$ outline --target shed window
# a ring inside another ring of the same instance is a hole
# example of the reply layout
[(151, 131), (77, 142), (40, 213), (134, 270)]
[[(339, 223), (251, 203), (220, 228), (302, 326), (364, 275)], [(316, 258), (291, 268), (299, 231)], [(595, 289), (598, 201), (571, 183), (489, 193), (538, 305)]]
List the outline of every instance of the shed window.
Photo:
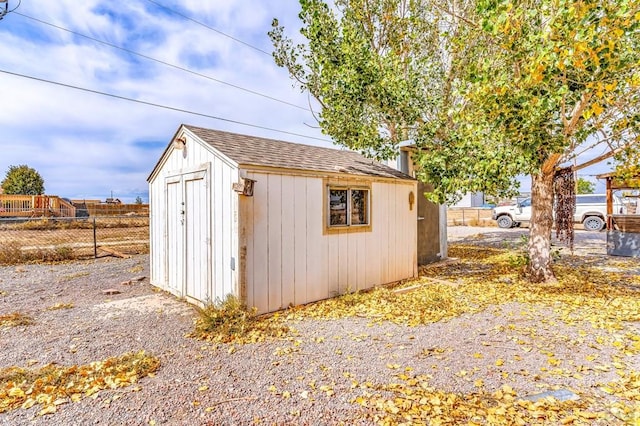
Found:
[(354, 188), (341, 188), (329, 187), (329, 227), (343, 227), (369, 225), (370, 218), (369, 211), (370, 202), (368, 189)]

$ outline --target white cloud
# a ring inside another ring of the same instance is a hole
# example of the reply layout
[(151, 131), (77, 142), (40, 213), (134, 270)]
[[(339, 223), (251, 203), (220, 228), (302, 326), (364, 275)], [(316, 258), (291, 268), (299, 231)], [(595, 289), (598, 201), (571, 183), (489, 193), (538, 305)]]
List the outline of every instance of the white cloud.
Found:
[[(306, 143), (324, 143), (110, 98), (0, 73), (5, 111), (0, 116), (1, 175), (13, 164), (28, 164), (42, 173), (48, 193), (71, 197), (106, 198), (111, 194), (131, 201), (147, 188), (145, 179), (179, 124), (185, 123)], [(314, 122), (310, 113), (132, 55), (13, 14), (0, 21), (0, 35), (3, 40), (2, 69), (8, 71), (272, 128), (319, 137), (321, 132), (304, 124)], [(302, 106), (307, 106), (307, 98), (294, 89), (285, 70), (277, 68), (270, 57), (178, 16), (163, 11), (148, 1), (116, 3), (96, 0), (81, 2), (62, 0), (58, 2), (23, 2), (19, 12), (227, 82)], [(297, 2), (261, 2), (238, 0), (221, 2), (196, 2), (164, 3), (228, 34), (270, 51), (271, 47), (267, 36), (273, 16), (295, 22), (298, 9)]]

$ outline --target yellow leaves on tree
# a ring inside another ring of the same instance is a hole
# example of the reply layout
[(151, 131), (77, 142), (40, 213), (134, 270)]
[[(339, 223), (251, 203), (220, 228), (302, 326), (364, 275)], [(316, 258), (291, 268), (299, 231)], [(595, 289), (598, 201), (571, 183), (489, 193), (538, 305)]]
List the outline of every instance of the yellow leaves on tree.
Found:
[(134, 383), (139, 379), (155, 371), (159, 365), (159, 360), (143, 352), (130, 353), (81, 366), (62, 367), (54, 365), (48, 365), (38, 370), (32, 370), (13, 367), (0, 371), (0, 413), (21, 407), (27, 409), (37, 404), (43, 406), (40, 415), (55, 413), (57, 406), (71, 401), (76, 402), (85, 397), (94, 394), (103, 389), (113, 389), (127, 386)]

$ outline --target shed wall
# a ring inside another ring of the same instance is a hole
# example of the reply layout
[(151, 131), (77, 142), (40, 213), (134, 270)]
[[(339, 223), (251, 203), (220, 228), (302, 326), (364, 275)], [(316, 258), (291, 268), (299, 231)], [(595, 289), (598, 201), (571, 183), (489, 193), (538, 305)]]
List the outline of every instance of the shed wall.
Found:
[(417, 275), (416, 231), (417, 207), (409, 208), (409, 192), (417, 190), (415, 181), (371, 181), (371, 231), (364, 232), (325, 233), (324, 198), (326, 194), (323, 178), (248, 171), (247, 177), (256, 180), (253, 197), (240, 197), (240, 252), (245, 253), (243, 294), (249, 306), (255, 306), (259, 312), (268, 312), (335, 296), (350, 291), (359, 290), (412, 277)]
[[(150, 182), (150, 279), (152, 284), (183, 297), (188, 289), (192, 289), (194, 293), (201, 302), (214, 301), (230, 293), (237, 294), (238, 271), (238, 258), (237, 223), (238, 196), (232, 189), (232, 183), (237, 181), (238, 171), (234, 164), (225, 158), (215, 154), (210, 150), (188, 136), (185, 150), (169, 149), (163, 158), (160, 168)], [(196, 191), (186, 182), (178, 192), (177, 201), (175, 195), (167, 199), (166, 183), (169, 178), (175, 181), (176, 177), (185, 176), (197, 170), (206, 170), (205, 188)], [(206, 251), (206, 263), (200, 262), (196, 270), (187, 273), (187, 249), (182, 249), (176, 256), (176, 261), (169, 261), (170, 250), (168, 241), (174, 241), (183, 237), (185, 242), (181, 247), (194, 247)], [(169, 288), (171, 274), (177, 275), (185, 281), (181, 289)], [(180, 202), (186, 200), (188, 210), (184, 214), (177, 213), (171, 209), (181, 210)], [(195, 288), (190, 281), (198, 281)], [(180, 218), (190, 223), (180, 223)]]

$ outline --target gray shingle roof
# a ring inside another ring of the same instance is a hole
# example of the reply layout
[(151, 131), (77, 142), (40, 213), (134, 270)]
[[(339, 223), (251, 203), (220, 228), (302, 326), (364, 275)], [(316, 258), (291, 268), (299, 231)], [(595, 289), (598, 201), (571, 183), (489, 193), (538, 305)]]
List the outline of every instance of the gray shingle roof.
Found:
[(411, 179), (411, 177), (392, 168), (367, 158), (358, 153), (351, 151), (312, 146), (264, 138), (185, 125), (183, 126), (204, 141), (240, 165), (246, 165), (263, 166), (299, 170), (340, 173), (388, 178)]

